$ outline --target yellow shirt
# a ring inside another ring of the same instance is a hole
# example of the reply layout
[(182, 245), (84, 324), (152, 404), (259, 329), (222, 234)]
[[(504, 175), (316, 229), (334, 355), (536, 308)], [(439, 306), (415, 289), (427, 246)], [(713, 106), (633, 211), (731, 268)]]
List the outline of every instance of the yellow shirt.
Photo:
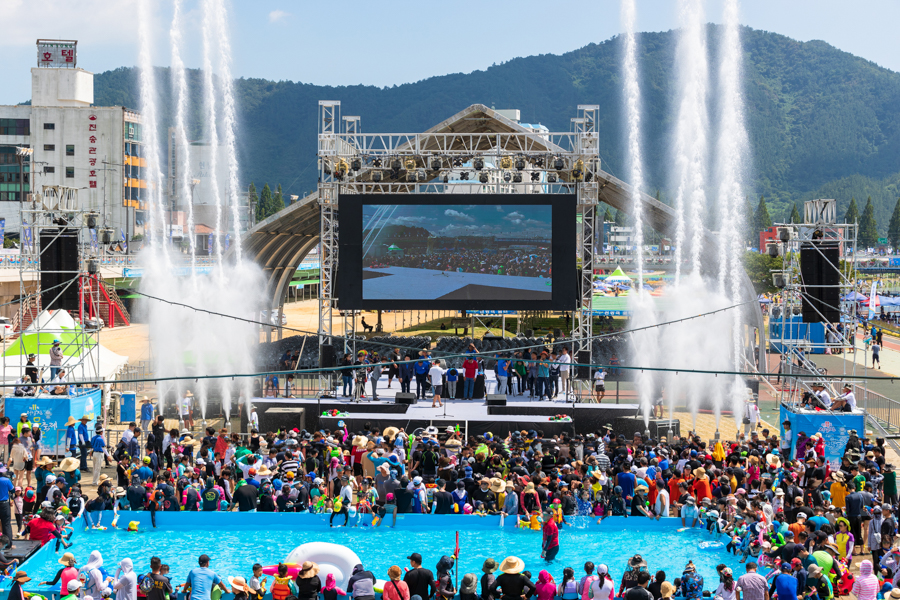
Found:
[(838, 482), (833, 482), (830, 487), (831, 499), (832, 504), (836, 507), (841, 508), (845, 508), (845, 498), (847, 494), (847, 488), (842, 484)]

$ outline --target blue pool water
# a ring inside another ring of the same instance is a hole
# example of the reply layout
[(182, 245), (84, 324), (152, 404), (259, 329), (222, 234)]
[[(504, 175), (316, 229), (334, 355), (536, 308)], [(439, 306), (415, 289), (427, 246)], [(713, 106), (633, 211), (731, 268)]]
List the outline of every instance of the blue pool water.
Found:
[[(499, 526), (499, 517), (406, 515), (399, 518), (397, 528), (328, 528), (326, 518), (316, 515), (257, 513), (157, 513), (158, 529), (149, 528), (149, 513), (122, 513), (120, 526), (135, 518), (142, 522), (142, 532), (75, 530), (72, 549), (80, 566), (85, 564), (92, 550), (100, 550), (111, 575), (120, 559), (130, 557), (139, 573), (148, 572), (150, 559), (154, 554), (170, 565), (173, 583), (183, 583), (189, 570), (197, 565), (197, 557), (205, 552), (212, 558), (211, 567), (221, 576), (250, 576), (253, 562), (269, 565), (282, 561), (297, 545), (316, 540), (341, 544), (353, 549), (378, 579), (385, 578), (390, 565), (409, 566), (408, 554), (419, 551), (424, 556), (424, 566), (433, 570), (441, 555), (452, 554), (457, 529), (460, 536), (460, 577), (468, 571), (479, 575), (484, 560), (490, 556), (499, 561), (510, 554), (522, 558), (536, 581), (539, 570), (547, 568), (558, 582), (565, 566), (572, 566), (580, 578), (584, 561), (607, 564), (617, 586), (628, 559), (636, 553), (643, 554), (651, 573), (664, 569), (669, 581), (680, 575), (687, 562), (692, 559), (705, 581), (706, 589), (714, 590), (718, 583), (715, 568), (721, 562), (733, 568), (736, 577), (745, 572), (735, 556), (722, 550), (700, 550), (698, 544), (711, 539), (704, 530), (677, 532), (681, 520), (667, 518), (660, 522), (634, 518), (608, 518), (600, 526), (592, 522), (560, 530), (560, 553), (550, 568), (540, 557), (541, 533)], [(34, 583), (51, 579), (60, 567), (50, 543), (24, 565)], [(103, 522), (108, 524), (111, 514), (107, 512)], [(33, 584), (28, 589), (40, 590)]]

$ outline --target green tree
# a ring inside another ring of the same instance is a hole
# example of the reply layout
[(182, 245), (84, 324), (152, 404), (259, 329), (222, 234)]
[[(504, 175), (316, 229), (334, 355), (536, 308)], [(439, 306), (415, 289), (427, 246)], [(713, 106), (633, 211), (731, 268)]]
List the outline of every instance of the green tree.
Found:
[(603, 222), (612, 222), (615, 220), (614, 219), (609, 206), (607, 206), (603, 219)]
[(792, 209), (790, 217), (790, 223), (797, 224), (802, 222), (802, 218), (798, 209), (796, 203), (794, 203)]
[(768, 254), (753, 252), (746, 252), (743, 259), (744, 267), (746, 272), (754, 287), (754, 289), (758, 294), (776, 292), (772, 279), (772, 270), (781, 270), (782, 266), (782, 259), (770, 257)]
[(874, 215), (874, 207), (870, 196), (863, 212), (859, 228), (858, 239), (858, 243), (862, 248), (873, 247), (877, 246), (878, 238), (877, 224)]
[(848, 224), (859, 223), (860, 218), (855, 197), (851, 197), (851, 201), (845, 214), (844, 222)]
[(887, 233), (889, 241), (892, 247), (896, 249), (900, 248), (900, 197), (898, 200), (893, 211), (889, 224)]
[(765, 230), (772, 226), (772, 222), (768, 212), (767, 206), (764, 198), (762, 195), (754, 215), (754, 229), (757, 234), (760, 232)]
[(281, 210), (285, 207), (281, 184), (278, 184), (276, 192), (273, 197), (273, 210), (272, 214)]
[(259, 197), (254, 183), (250, 182), (248, 189), (248, 205), (255, 211), (253, 215), (258, 216), (259, 206)]
[(272, 192), (267, 182), (262, 191), (257, 207), (257, 223), (265, 219), (271, 214), (270, 209), (272, 207), (273, 201)]
[(616, 225), (621, 227), (625, 226), (627, 217), (626, 213), (622, 210), (617, 210), (614, 221)]
[(744, 225), (743, 230), (745, 233), (745, 241), (749, 246), (754, 247), (758, 244), (758, 234), (754, 231), (755, 225), (755, 217), (751, 201), (749, 196), (745, 197), (743, 221)]

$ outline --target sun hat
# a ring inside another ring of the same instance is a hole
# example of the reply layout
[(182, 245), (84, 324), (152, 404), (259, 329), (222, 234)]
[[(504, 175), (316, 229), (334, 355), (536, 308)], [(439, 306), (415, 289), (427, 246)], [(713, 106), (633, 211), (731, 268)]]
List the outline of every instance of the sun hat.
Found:
[(822, 569), (816, 564), (811, 564), (808, 568), (807, 566), (808, 575), (814, 578), (819, 577), (822, 573)]
[(535, 491), (535, 487), (534, 483), (529, 481), (525, 486), (524, 491), (525, 493), (529, 493)]
[(76, 559), (73, 553), (67, 551), (58, 561), (59, 564), (67, 565), (71, 566), (76, 563)]
[(460, 594), (475, 594), (477, 586), (477, 579), (475, 574), (471, 573), (466, 573), (463, 578), (459, 590)]
[(900, 600), (900, 588), (893, 588), (889, 594), (889, 598), (890, 598), (894, 600)]
[(30, 581), (32, 579), (26, 575), (28, 574), (24, 571), (17, 571), (12, 579), (20, 583), (24, 583)]
[(76, 423), (76, 421), (73, 416), (70, 415), (68, 419), (65, 424), (66, 427), (70, 426), (74, 426)]
[(487, 558), (484, 562), (481, 570), (485, 573), (494, 573), (498, 568), (498, 564), (495, 559), (491, 558)]
[(496, 493), (503, 492), (506, 487), (503, 480), (498, 478), (492, 478), (490, 481), (490, 490)]
[(236, 590), (249, 593), (251, 592), (251, 589), (244, 578), (239, 576), (235, 577), (229, 576), (227, 579), (233, 591)]
[(525, 567), (524, 561), (517, 557), (513, 556), (506, 557), (500, 565), (499, 569), (502, 573), (509, 574), (517, 574), (522, 572)]
[(64, 459), (60, 464), (60, 469), (64, 472), (73, 472), (78, 469), (79, 465), (79, 460), (73, 457), (69, 457)]
[(298, 574), (298, 578), (303, 579), (311, 578), (316, 575), (319, 571), (319, 566), (315, 563), (311, 561), (305, 561), (302, 565), (301, 569)]
[(675, 591), (675, 588), (673, 584), (667, 581), (661, 583), (660, 589), (661, 597), (664, 598), (669, 598), (673, 596)]

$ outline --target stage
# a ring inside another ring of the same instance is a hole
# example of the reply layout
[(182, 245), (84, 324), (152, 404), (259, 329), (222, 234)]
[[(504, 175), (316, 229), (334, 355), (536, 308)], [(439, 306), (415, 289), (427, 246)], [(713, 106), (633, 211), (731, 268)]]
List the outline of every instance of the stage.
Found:
[[(553, 435), (596, 432), (606, 425), (612, 425), (614, 432), (630, 438), (637, 432), (643, 432), (645, 427), (637, 404), (616, 404), (608, 394), (603, 403), (573, 403), (571, 398), (565, 402), (561, 395), (555, 400), (539, 402), (526, 396), (508, 396), (506, 406), (488, 406), (484, 397), (471, 400), (454, 399), (444, 400), (444, 408), (432, 407), (431, 397), (414, 404), (396, 404), (394, 395), (401, 390), (397, 380), (388, 388), (387, 377), (382, 377), (377, 390), (379, 401), (355, 401), (350, 398), (254, 398), (253, 403), (259, 416), (261, 432), (274, 431), (279, 428), (320, 429), (336, 429), (339, 420), (343, 420), (351, 431), (360, 431), (368, 426), (382, 429), (390, 426), (403, 427), (407, 432), (433, 425), (442, 428), (458, 425), (468, 435), (477, 435), (488, 431), (504, 437), (514, 430), (541, 431), (547, 436)], [(651, 420), (649, 428), (653, 437), (666, 436), (669, 425), (668, 420)], [(323, 417), (321, 412), (335, 409), (347, 415), (337, 417)], [(489, 394), (493, 394), (496, 384), (489, 372), (487, 384)], [(567, 415), (572, 421), (551, 421), (550, 416)], [(680, 430), (678, 420), (671, 424), (676, 436)], [(246, 413), (242, 413), (242, 429), (246, 430)], [(368, 383), (367, 394), (372, 389)], [(460, 381), (458, 392), (463, 388)]]

